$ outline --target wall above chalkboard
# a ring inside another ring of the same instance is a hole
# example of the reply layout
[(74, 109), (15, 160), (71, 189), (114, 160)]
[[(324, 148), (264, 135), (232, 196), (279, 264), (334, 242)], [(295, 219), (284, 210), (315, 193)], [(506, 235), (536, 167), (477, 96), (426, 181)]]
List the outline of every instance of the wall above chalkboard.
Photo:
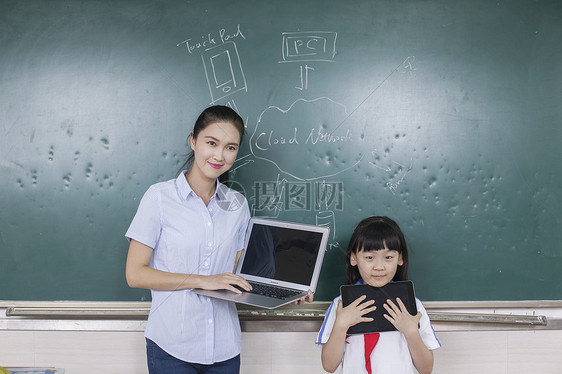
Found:
[(192, 1), (6, 1), (0, 7), (0, 300), (150, 300), (150, 291), (129, 289), (123, 276), (128, 243), (123, 236), (147, 187), (176, 176), (188, 151), (186, 140), (197, 115), (210, 103), (233, 106), (247, 122), (247, 133), (232, 174), (232, 185), (245, 193), (254, 215), (330, 226), (332, 234), (315, 300), (332, 300), (344, 280), (344, 252), (355, 224), (368, 215), (387, 215), (400, 223), (410, 247), (410, 276), (422, 300), (493, 300), (562, 299), (561, 175), (562, 65), (562, 3), (555, 1), (387, 1), (379, 0), (263, 2)]

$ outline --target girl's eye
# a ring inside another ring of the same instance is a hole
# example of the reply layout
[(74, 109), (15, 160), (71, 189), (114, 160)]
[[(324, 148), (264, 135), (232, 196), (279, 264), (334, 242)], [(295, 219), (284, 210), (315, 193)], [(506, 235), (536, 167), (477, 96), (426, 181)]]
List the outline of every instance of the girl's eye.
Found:
[(373, 256), (366, 256), (365, 258), (368, 260), (372, 260), (373, 258)]
[(230, 151), (236, 151), (237, 149), (237, 148), (233, 146), (230, 146), (226, 148)]

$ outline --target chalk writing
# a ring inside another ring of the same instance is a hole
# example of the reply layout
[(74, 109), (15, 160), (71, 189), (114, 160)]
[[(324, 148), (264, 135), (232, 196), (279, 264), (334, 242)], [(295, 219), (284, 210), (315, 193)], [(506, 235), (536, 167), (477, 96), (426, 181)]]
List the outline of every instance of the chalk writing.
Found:
[(414, 66), (415, 60), (415, 56), (408, 56), (404, 62), (403, 63), (404, 72), (410, 73), (408, 74), (412, 76), (417, 69)]
[(280, 63), (290, 62), (313, 61), (333, 62), (336, 50), (336, 45), (337, 33), (324, 31), (311, 31), (307, 32), (286, 32), (282, 33), (282, 60)]
[(175, 46), (185, 46), (190, 55), (196, 52), (200, 52), (211, 97), (211, 105), (240, 91), (247, 91), (246, 81), (235, 42), (236, 39), (240, 39), (247, 40), (242, 31), (240, 24), (238, 24), (235, 31), (222, 28), (214, 32), (210, 32), (195, 39), (191, 38), (186, 39)]
[(334, 135), (321, 128), (316, 129), (314, 127), (310, 132), (310, 133), (305, 142), (306, 144), (310, 143), (311, 144), (316, 144), (319, 142), (331, 143), (342, 142), (348, 142), (351, 140), (351, 136), (350, 129), (347, 129), (345, 135)]
[[(354, 167), (359, 163), (362, 158), (361, 151), (354, 155), (344, 155), (352, 160), (340, 163), (332, 163), (332, 156), (335, 144), (355, 141), (360, 142), (360, 138), (349, 128), (342, 129), (338, 132), (331, 131), (347, 114), (345, 106), (326, 97), (321, 97), (313, 100), (300, 99), (291, 104), (287, 109), (282, 109), (276, 106), (270, 106), (264, 110), (258, 118), (257, 124), (249, 142), (251, 154), (257, 159), (265, 160), (274, 164), (280, 172), (297, 180), (313, 180), (331, 177)], [(330, 163), (330, 168), (320, 167), (309, 168), (306, 172), (301, 170), (302, 175), (297, 175), (293, 172), (294, 166), (303, 162), (303, 156), (311, 160), (323, 160)], [(286, 152), (284, 148), (288, 148), (295, 151)], [(287, 127), (284, 124), (299, 124)]]
[(300, 90), (304, 90), (308, 89), (308, 82), (309, 70), (314, 70), (313, 68), (307, 65), (304, 66), (304, 70), (302, 64), (300, 67), (300, 80), (301, 86), (299, 87), (294, 87)]
[(271, 129), (268, 133), (262, 132), (258, 134), (254, 142), (256, 149), (263, 151), (269, 150), (272, 146), (279, 145), (292, 145), (290, 144), (298, 145), (302, 143), (307, 144), (315, 145), (319, 143), (329, 143), (346, 142), (351, 141), (351, 133), (348, 128), (345, 135), (334, 135), (321, 128), (312, 128), (310, 132), (304, 141), (303, 141), (302, 137), (299, 142), (299, 129), (295, 127), (289, 136), (283, 136)]
[(237, 38), (241, 38), (245, 40), (246, 38), (242, 32), (240, 24), (238, 24), (236, 31), (232, 32), (228, 32), (225, 28), (220, 29), (214, 33), (207, 33), (207, 34), (195, 39), (189, 38), (177, 44), (178, 47), (184, 45), (187, 49), (190, 54), (199, 49), (205, 50), (227, 42)]
[(395, 162), (396, 164), (400, 166), (400, 170), (402, 174), (398, 181), (394, 182), (390, 181), (386, 184), (390, 191), (394, 194), (395, 194), (398, 188), (398, 187), (403, 181), (409, 171), (411, 171), (412, 167), (411, 164), (409, 168), (405, 170), (403, 165), (398, 164), (400, 163)]
[[(403, 165), (391, 159), (387, 165), (381, 164), (380, 163), (381, 158), (378, 154), (376, 150), (372, 151), (372, 156), (374, 156), (374, 161), (369, 161), (369, 163), (378, 168), (384, 171), (389, 174), (394, 174), (389, 177), (392, 179), (385, 184), (394, 195), (399, 187), (405, 179), (407, 173), (412, 170), (412, 162), (408, 168)], [(398, 180), (394, 180), (397, 176)], [(396, 165), (398, 166), (396, 169)]]
[(300, 144), (297, 138), (298, 128), (294, 128), (294, 132), (292, 137), (278, 136), (276, 133), (274, 137), (274, 130), (269, 131), (269, 135), (263, 132), (258, 135), (255, 141), (255, 145), (258, 150), (264, 151), (268, 150), (271, 146), (275, 145), (292, 144)]

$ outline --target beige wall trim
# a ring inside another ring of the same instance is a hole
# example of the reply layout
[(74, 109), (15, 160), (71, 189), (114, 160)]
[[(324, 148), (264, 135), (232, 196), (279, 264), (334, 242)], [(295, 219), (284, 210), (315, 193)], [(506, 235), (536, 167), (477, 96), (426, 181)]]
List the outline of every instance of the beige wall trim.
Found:
[[(55, 330), (78, 331), (143, 331), (150, 311), (150, 302), (99, 302), (53, 301), (46, 302), (32, 301), (0, 301), (0, 330)], [(523, 301), (521, 302), (429, 302), (424, 304), (433, 323), (436, 331), (505, 330), (562, 330), (562, 301)], [(273, 310), (262, 309), (239, 305), (239, 314), (243, 331), (318, 331), (330, 302), (314, 302), (303, 306), (289, 305)]]

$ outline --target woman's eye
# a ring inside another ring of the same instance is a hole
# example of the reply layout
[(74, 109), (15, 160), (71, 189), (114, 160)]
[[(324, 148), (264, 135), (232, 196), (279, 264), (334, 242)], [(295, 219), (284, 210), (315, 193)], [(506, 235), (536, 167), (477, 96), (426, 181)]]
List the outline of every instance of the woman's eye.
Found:
[(217, 144), (213, 141), (209, 141), (208, 144), (212, 146), (216, 145)]

